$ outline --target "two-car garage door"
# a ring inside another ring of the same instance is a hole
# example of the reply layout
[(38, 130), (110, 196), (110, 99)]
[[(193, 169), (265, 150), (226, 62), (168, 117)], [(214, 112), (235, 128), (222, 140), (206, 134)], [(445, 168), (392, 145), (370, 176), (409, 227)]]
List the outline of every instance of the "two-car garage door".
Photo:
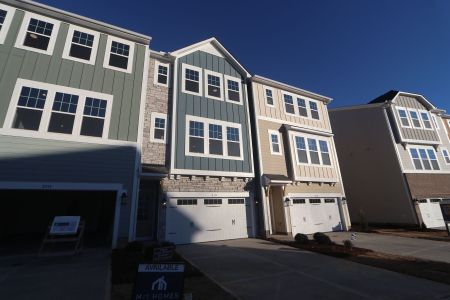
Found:
[(253, 235), (253, 216), (249, 198), (170, 198), (167, 204), (166, 221), (166, 240), (179, 244), (183, 244), (212, 241), (243, 238), (246, 238)]
[(298, 233), (309, 234), (317, 232), (326, 232), (339, 231), (343, 229), (337, 199), (333, 198), (316, 198), (312, 199), (294, 198), (290, 207), (290, 211), (292, 228), (292, 232), (294, 236)]

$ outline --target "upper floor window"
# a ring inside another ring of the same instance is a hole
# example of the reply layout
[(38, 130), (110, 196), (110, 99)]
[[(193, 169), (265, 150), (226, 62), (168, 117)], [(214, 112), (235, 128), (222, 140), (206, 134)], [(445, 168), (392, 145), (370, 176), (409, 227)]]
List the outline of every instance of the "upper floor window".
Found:
[(416, 170), (440, 170), (439, 164), (436, 155), (435, 150), (432, 148), (422, 148), (416, 147), (414, 148), (410, 148), (410, 154), (414, 165)]
[(285, 107), (285, 112), (288, 114), (294, 114), (295, 116), (295, 110), (293, 101), (293, 97), (292, 96), (287, 94), (283, 94), (284, 103)]
[(445, 160), (446, 164), (450, 164), (450, 157), (448, 149), (444, 148), (443, 150), (442, 148), (442, 153)]
[(223, 155), (223, 141), (222, 126), (220, 125), (213, 124), (209, 124), (209, 152), (210, 154)]
[(79, 100), (79, 96), (67, 93), (56, 92), (53, 104), (48, 130), (49, 132), (69, 134), (72, 134), (76, 115)]
[(189, 152), (192, 153), (204, 153), (204, 123), (195, 121), (190, 121), (189, 124)]
[(325, 165), (331, 165), (330, 154), (329, 155), (328, 143), (325, 141), (320, 140), (319, 143), (321, 153), (322, 163)]
[(314, 119), (319, 120), (320, 118), (319, 114), (318, 107), (317, 103), (312, 101), (309, 101), (310, 108), (311, 112), (311, 117)]
[(202, 96), (202, 69), (197, 67), (185, 64), (182, 64), (182, 72), (183, 76), (182, 87), (182, 92), (199, 96)]
[(413, 127), (417, 128), (421, 128), (421, 125), (419, 117), (417, 111), (411, 110), (409, 112), (413, 126)]
[(167, 87), (168, 86), (169, 78), (169, 64), (163, 63), (156, 61), (155, 66), (155, 72), (154, 83), (158, 85), (166, 86)]
[(12, 125), (12, 128), (22, 129), (29, 130), (38, 131), (40, 127), (41, 122), (45, 104), (47, 98), (48, 90), (23, 86), (21, 89), (16, 111)]
[(405, 109), (398, 108), (398, 112), (400, 120), (401, 123), (403, 127), (410, 127), (410, 124), (409, 119), (407, 113)]
[(219, 100), (223, 99), (222, 93), (223, 89), (222, 84), (222, 74), (214, 72), (207, 70), (205, 70), (205, 74), (206, 94), (207, 97)]
[(228, 125), (227, 130), (227, 137), (228, 155), (231, 156), (236, 157), (240, 157), (241, 155), (240, 145), (241, 145), (240, 141), (240, 137), (239, 128), (233, 127), (229, 127)]
[(268, 88), (264, 88), (265, 95), (266, 105), (271, 106), (273, 107), (274, 105), (273, 90)]
[(96, 32), (86, 29), (72, 25), (70, 25), (65, 46), (62, 57), (68, 59), (84, 63), (95, 64), (100, 34)]
[(3, 44), (6, 38), (12, 19), (15, 12), (15, 8), (5, 5), (0, 3), (0, 44)]
[(317, 141), (314, 139), (309, 138), (307, 139), (308, 143), (308, 146), (310, 159), (312, 164), (320, 164), (320, 160), (317, 145)]
[(304, 117), (308, 117), (308, 111), (306, 106), (306, 102), (305, 100), (301, 98), (297, 98), (297, 102), (299, 113), (299, 115)]
[(274, 130), (270, 130), (268, 131), (269, 135), (269, 139), (270, 151), (272, 155), (280, 155), (282, 154), (281, 149), (280, 140), (280, 135), (279, 131)]
[(235, 103), (242, 103), (242, 98), (241, 83), (240, 79), (236, 78), (226, 75), (224, 75), (227, 90), (225, 98), (227, 102), (228, 101)]
[(42, 16), (27, 12), (25, 12), (24, 18), (16, 40), (16, 47), (41, 53), (51, 55), (53, 52), (54, 47), (59, 30), (60, 22), (56, 20)]
[(420, 112), (420, 117), (421, 115), (422, 122), (426, 130), (427, 129), (432, 129), (432, 126), (430, 118), (428, 112)]
[(167, 115), (160, 113), (152, 113), (151, 118), (151, 134), (150, 139), (152, 142), (159, 143), (166, 143), (167, 121)]
[(306, 147), (305, 138), (297, 136), (295, 136), (295, 141), (297, 158), (299, 163), (308, 163), (308, 157)]
[(119, 71), (130, 73), (132, 72), (132, 68), (134, 55), (134, 43), (129, 41), (111, 36), (108, 36), (107, 47), (106, 45), (107, 52), (105, 55), (104, 63), (104, 67)]
[(437, 118), (439, 118), (435, 115), (432, 115), (432, 119), (434, 124), (436, 128), (437, 129), (439, 130), (440, 128), (439, 123)]
[(294, 135), (294, 141), (296, 149), (297, 161), (298, 164), (309, 164), (316, 165), (331, 166), (331, 159), (329, 149), (329, 145), (327, 141), (311, 137)]

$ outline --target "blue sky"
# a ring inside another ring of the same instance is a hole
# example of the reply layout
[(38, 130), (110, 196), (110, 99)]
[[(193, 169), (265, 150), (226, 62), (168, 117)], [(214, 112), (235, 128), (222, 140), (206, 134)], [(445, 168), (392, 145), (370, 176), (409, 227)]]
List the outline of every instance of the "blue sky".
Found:
[(245, 0), (210, 1), (204, 0), (165, 1), (161, 0), (130, 0), (126, 1), (108, 0), (79, 0), (75, 1), (39, 0), (43, 3), (150, 35), (153, 39), (150, 47), (155, 50), (172, 51), (198, 41), (214, 36), (251, 72), (334, 98), (331, 108), (364, 103), (391, 89), (396, 89), (422, 94), (435, 105), (450, 111), (450, 1), (444, 0), (319, 0), (315, 1), (297, 0), (287, 1)]

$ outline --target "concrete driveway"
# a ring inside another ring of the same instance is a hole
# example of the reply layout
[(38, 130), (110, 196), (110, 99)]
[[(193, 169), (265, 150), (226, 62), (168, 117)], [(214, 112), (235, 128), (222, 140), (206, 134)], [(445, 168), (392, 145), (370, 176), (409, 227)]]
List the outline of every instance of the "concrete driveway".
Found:
[(179, 246), (178, 250), (180, 254), (211, 278), (239, 299), (392, 299), (450, 299), (450, 286), (434, 282), (330, 257), (281, 245), (258, 239), (244, 239), (238, 240), (204, 243)]
[[(355, 246), (381, 252), (392, 254), (416, 257), (422, 259), (438, 261), (450, 263), (450, 243), (423, 239), (402, 237), (372, 233), (356, 233), (356, 239), (354, 242)], [(335, 232), (333, 233), (327, 233), (333, 241), (340, 243), (344, 240), (350, 239), (351, 232)]]
[(99, 250), (95, 249), (82, 252), (80, 256), (72, 257), (63, 257), (37, 258), (34, 256), (26, 255), (10, 257), (0, 257), (0, 299), (16, 300), (29, 299), (66, 299), (70, 300), (81, 299), (85, 299), (100, 300), (109, 299), (110, 289), (110, 250)]

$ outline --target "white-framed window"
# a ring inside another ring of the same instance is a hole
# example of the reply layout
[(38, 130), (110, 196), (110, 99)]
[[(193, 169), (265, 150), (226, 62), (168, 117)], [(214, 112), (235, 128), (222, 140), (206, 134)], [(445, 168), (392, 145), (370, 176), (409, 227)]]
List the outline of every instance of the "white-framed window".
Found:
[(164, 143), (164, 145), (167, 141), (167, 116), (166, 114), (153, 112), (151, 115), (151, 120), (150, 139), (152, 142), (159, 143)]
[(112, 36), (108, 36), (104, 61), (103, 66), (106, 68), (127, 73), (131, 73), (132, 71), (134, 55), (134, 49), (135, 45), (133, 42)]
[(265, 103), (267, 106), (273, 107), (275, 106), (274, 97), (274, 90), (271, 88), (264, 86), (263, 87), (264, 91)]
[(309, 160), (308, 158), (308, 154), (306, 149), (306, 145), (305, 138), (300, 136), (294, 136), (294, 140), (296, 148), (296, 152), (297, 162), (299, 164), (308, 164)]
[(6, 38), (11, 23), (16, 9), (14, 8), (0, 3), (0, 44), (3, 44)]
[(438, 162), (435, 150), (431, 147), (421, 147), (415, 146), (413, 147), (409, 147), (409, 152), (415, 168), (417, 170), (440, 170), (439, 162)]
[(194, 156), (216, 158), (238, 160), (243, 160), (243, 148), (241, 124), (216, 120), (214, 119), (205, 118), (188, 115), (186, 117), (186, 141), (185, 156)]
[(288, 94), (283, 94), (284, 106), (285, 112), (286, 114), (295, 115), (295, 109), (293, 100), (293, 96)]
[(242, 89), (241, 80), (238, 78), (226, 75), (224, 75), (225, 85), (226, 89), (225, 96), (225, 100), (232, 103), (241, 104), (243, 103), (242, 94)]
[(204, 69), (205, 77), (205, 96), (209, 98), (219, 100), (223, 100), (223, 82), (222, 75), (223, 74)]
[(156, 60), (155, 64), (154, 77), (154, 84), (163, 86), (168, 87), (169, 83), (169, 72), (170, 64), (168, 63), (164, 63), (157, 61)]
[(426, 111), (419, 111), (422, 123), (425, 129), (432, 130), (433, 130), (433, 128), (430, 117), (429, 113)]
[(108, 139), (109, 127), (113, 100), (113, 96), (105, 94), (28, 80), (22, 79), (18, 79), (12, 97), (5, 121), (4, 127), (19, 135), (25, 135), (29, 133), (36, 137), (47, 137), (67, 140), (69, 136), (77, 137), (77, 140), (94, 139)]
[(96, 60), (98, 45), (100, 37), (100, 33), (80, 27), (74, 25), (70, 25), (69, 28), (65, 45), (62, 57), (65, 59), (67, 59), (90, 64), (94, 65)]
[(281, 143), (281, 139), (280, 132), (276, 130), (268, 130), (269, 142), (270, 151), (272, 155), (282, 155)]
[(54, 48), (60, 25), (60, 21), (32, 13), (26, 11), (16, 40), (15, 47), (18, 48), (33, 51), (44, 54), (52, 55)]
[(313, 119), (320, 120), (320, 116), (318, 108), (318, 106), (317, 102), (313, 101), (310, 100), (309, 102), (311, 117)]
[(422, 128), (418, 113), (416, 110), (413, 110), (411, 109), (407, 111), (409, 111), (409, 115), (411, 120), (411, 122), (414, 128)]
[(201, 68), (190, 65), (183, 63), (182, 66), (182, 92), (185, 93), (200, 96), (202, 96), (202, 92), (203, 88), (202, 83), (202, 70)]
[(296, 150), (296, 159), (298, 165), (310, 165), (326, 167), (331, 167), (332, 163), (331, 158), (329, 145), (329, 141), (312, 135), (302, 134), (293, 134), (293, 140)]
[(308, 138), (307, 140), (309, 153), (309, 156), (311, 164), (321, 165), (320, 164), (320, 158), (318, 149), (317, 144), (317, 140), (312, 138)]
[(306, 104), (306, 100), (302, 98), (297, 98), (297, 103), (299, 114), (300, 116), (304, 117), (308, 117), (308, 110)]
[(450, 156), (449, 152), (447, 148), (444, 148), (440, 151), (442, 151), (442, 154), (447, 165), (449, 165), (450, 163)]
[(436, 128), (437, 129), (439, 130), (440, 128), (438, 118), (436, 115), (432, 115), (432, 119), (434, 124)]
[(411, 128), (411, 126), (408, 115), (407, 110), (404, 108), (396, 107), (398, 114), (400, 120), (401, 126), (407, 128)]
[(329, 152), (328, 142), (323, 140), (319, 140), (319, 146), (321, 154), (321, 161), (323, 165), (331, 165), (330, 153)]

